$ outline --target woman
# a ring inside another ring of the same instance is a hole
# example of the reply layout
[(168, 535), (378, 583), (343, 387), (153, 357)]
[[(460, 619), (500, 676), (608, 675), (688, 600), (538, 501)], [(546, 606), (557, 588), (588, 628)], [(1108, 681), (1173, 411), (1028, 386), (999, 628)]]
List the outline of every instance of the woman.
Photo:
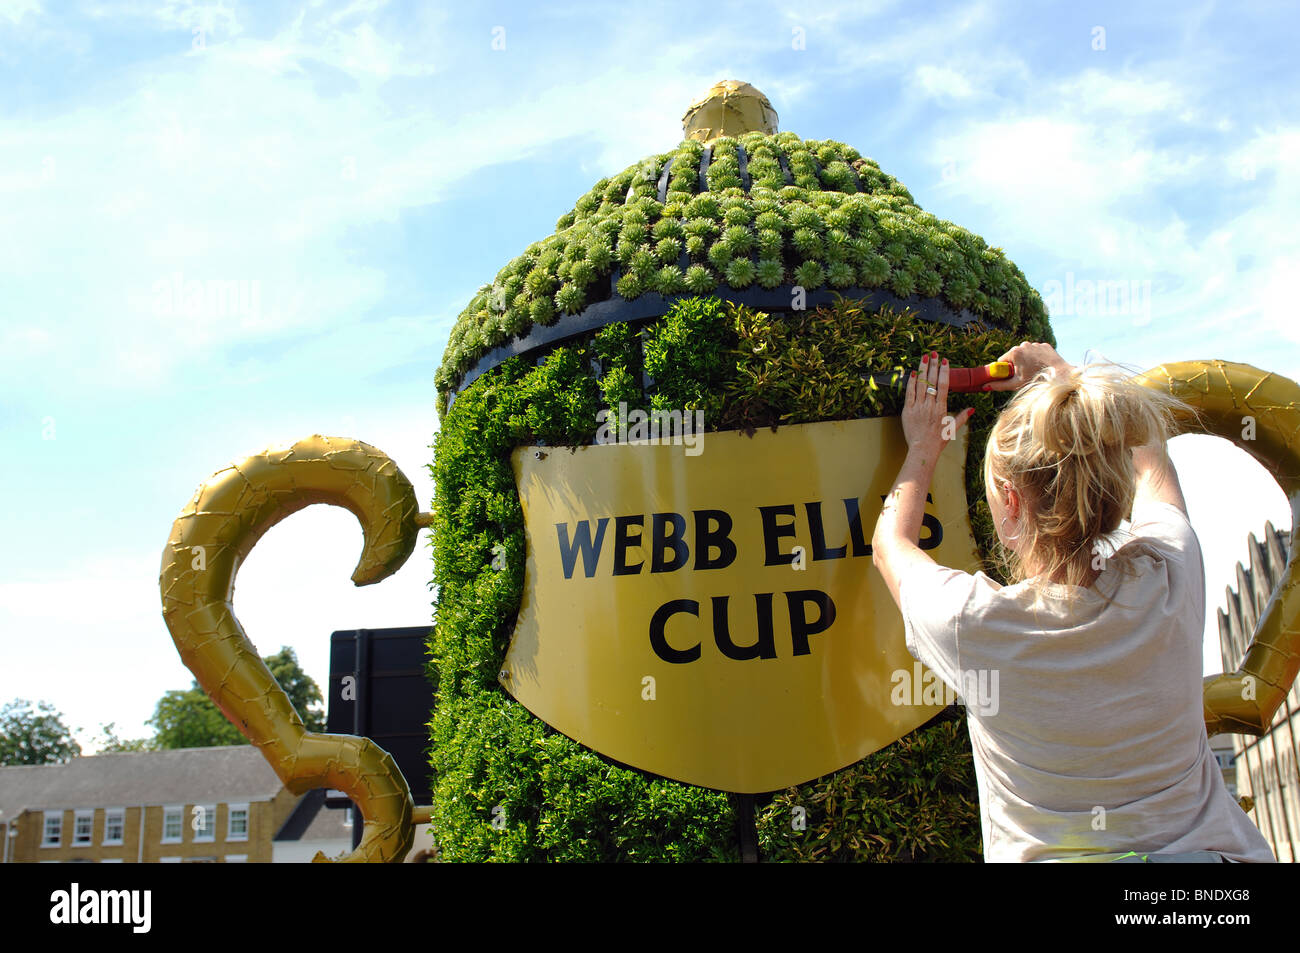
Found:
[[(1202, 557), (1165, 444), (1183, 402), (1128, 381), (1103, 364), (1072, 368), (1048, 344), (1024, 342), (1001, 357), (1015, 364), (1015, 376), (985, 389), (1019, 389), (995, 422), (984, 457), (986, 494), (1011, 584), (939, 566), (917, 546), (927, 492), (939, 453), (974, 410), (950, 418), (947, 411), (948, 363), (931, 352), (909, 379), (902, 420), (909, 451), (873, 534), (873, 560), (903, 614), (908, 650), (959, 693), (966, 684), (996, 685), (994, 704), (968, 706), (968, 721), (980, 798), (986, 861), (1146, 860), (1275, 861), (1267, 843), (1227, 791), (1207, 740), (1202, 710), (1202, 649), (1205, 599)], [(1132, 509), (1131, 541), (1116, 549), (1107, 544)]]

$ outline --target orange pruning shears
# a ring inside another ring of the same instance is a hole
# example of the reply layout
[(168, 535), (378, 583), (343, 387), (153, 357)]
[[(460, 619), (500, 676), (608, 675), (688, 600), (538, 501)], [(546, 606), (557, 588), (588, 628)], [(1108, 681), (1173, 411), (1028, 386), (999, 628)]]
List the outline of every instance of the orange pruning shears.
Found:
[[(985, 365), (976, 367), (950, 367), (948, 389), (950, 393), (966, 393), (980, 391), (983, 385), (993, 380), (1010, 379), (1014, 374), (1014, 366), (1012, 362), (996, 361)], [(897, 366), (893, 371), (874, 374), (865, 374), (861, 377), (874, 387), (897, 386), (907, 383), (909, 372)]]

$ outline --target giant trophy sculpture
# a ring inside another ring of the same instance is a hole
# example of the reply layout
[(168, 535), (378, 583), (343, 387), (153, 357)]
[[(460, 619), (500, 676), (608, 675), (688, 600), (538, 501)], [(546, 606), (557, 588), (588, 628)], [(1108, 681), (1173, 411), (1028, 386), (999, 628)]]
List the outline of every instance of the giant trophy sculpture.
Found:
[[(894, 373), (932, 349), (974, 368), (1024, 340), (1054, 340), (1044, 303), (1016, 266), (974, 234), (921, 210), (905, 187), (848, 145), (779, 132), (772, 104), (749, 84), (725, 81), (688, 109), (680, 144), (601, 181), (477, 294), (454, 326), (440, 370), (434, 505), (422, 512), (409, 480), (382, 451), (354, 439), (314, 436), (260, 452), (211, 476), (175, 520), (159, 576), (164, 617), (181, 657), (208, 694), (295, 793), (323, 786), (344, 791), (364, 814), (364, 836), (347, 861), (402, 861), (418, 822), (432, 822), (444, 859), (736, 859), (758, 795), (827, 813), (826, 790), (867, 790), (876, 776), (863, 767), (932, 724), (950, 700), (932, 692), (898, 700), (898, 678), (915, 672), (898, 614), (868, 556), (873, 521), (904, 451)], [(313, 502), (345, 506), (358, 517), (365, 539), (353, 583), (373, 585), (399, 569), (430, 526), (438, 594), (429, 648), (441, 675), (431, 729), (434, 805), (416, 805), (392, 757), (365, 738), (308, 732), (231, 610), (239, 564), (271, 525)], [(1182, 421), (1185, 431), (1218, 434), (1259, 459), (1288, 495), (1300, 530), (1300, 386), (1264, 371), (1223, 360), (1180, 360), (1148, 370), (1140, 380), (1190, 401), (1200, 417)], [(1300, 668), (1300, 612), (1293, 554), (1239, 670), (1205, 681), (1206, 730), (1262, 734)], [(981, 443), (1007, 394), (953, 394), (977, 413), (937, 471), (922, 544), (941, 564), (996, 572), (995, 539), (979, 479)], [(765, 858), (831, 857), (791, 845), (815, 836), (769, 826)], [(862, 817), (826, 821), (851, 836)], [(978, 857), (978, 811), (968, 820)]]

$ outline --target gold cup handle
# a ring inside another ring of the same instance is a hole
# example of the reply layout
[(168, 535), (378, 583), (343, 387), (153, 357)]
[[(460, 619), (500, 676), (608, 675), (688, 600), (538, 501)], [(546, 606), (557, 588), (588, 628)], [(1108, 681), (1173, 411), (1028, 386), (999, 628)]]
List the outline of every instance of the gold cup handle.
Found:
[[(289, 445), (270, 448), (222, 470), (201, 485), (174, 524), (162, 557), (160, 581), (164, 619), (183, 661), (212, 700), (251, 743), (257, 746), (286, 787), (297, 795), (322, 786), (344, 791), (363, 813), (364, 829), (360, 844), (343, 862), (401, 862), (413, 843), (412, 800), (409, 787), (391, 756), (366, 738), (309, 731), (251, 643), (233, 612), (234, 579), (240, 564), (263, 534), (280, 520), (314, 502), (344, 506), (357, 516), (364, 534), (363, 553), (351, 579), (359, 586), (380, 582), (399, 569), (413, 551), (420, 526), (428, 525), (428, 515), (419, 513), (412, 485), (386, 454), (360, 441), (316, 435)], [(313, 862), (328, 860), (319, 851)]]
[(1199, 422), (1189, 414), (1178, 418), (1182, 433), (1206, 433), (1226, 438), (1258, 460), (1271, 474), (1288, 497), (1293, 517), (1289, 558), (1278, 587), (1263, 612), (1239, 670), (1204, 679), (1204, 712), (1208, 735), (1229, 732), (1259, 736), (1268, 730), (1275, 714), (1300, 671), (1300, 595), (1297, 591), (1297, 543), (1300, 539), (1300, 385), (1291, 380), (1245, 364), (1215, 360), (1172, 362), (1147, 371), (1138, 377), (1139, 383), (1180, 397), (1202, 413)]

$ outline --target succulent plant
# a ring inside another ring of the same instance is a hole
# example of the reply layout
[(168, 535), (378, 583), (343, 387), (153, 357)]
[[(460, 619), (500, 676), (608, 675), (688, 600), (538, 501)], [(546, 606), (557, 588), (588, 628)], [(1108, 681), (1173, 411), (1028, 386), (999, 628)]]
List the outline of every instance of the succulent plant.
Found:
[(641, 247), (633, 254), (629, 263), (629, 269), (636, 272), (645, 277), (659, 265), (658, 258), (652, 251), (645, 247)]
[(851, 286), (855, 279), (855, 273), (852, 266), (842, 261), (837, 261), (827, 266), (826, 277), (827, 283), (833, 288), (845, 288)]
[(537, 297), (532, 300), (530, 308), (530, 318), (536, 324), (548, 324), (552, 322), (555, 316), (555, 306), (549, 297)]
[(896, 269), (892, 272), (889, 286), (894, 293), (900, 297), (907, 298), (915, 292), (915, 279), (912, 273), (904, 269)]
[(705, 266), (696, 264), (688, 268), (685, 277), (687, 287), (690, 292), (696, 294), (703, 294), (713, 291), (717, 285), (716, 277)]
[(642, 274), (634, 271), (629, 271), (620, 278), (617, 285), (618, 294), (625, 298), (631, 300), (639, 296), (645, 289), (646, 279)]
[(655, 254), (660, 261), (665, 264), (671, 263), (676, 261), (680, 255), (682, 248), (682, 243), (675, 238), (665, 237), (658, 242), (655, 247)]
[(739, 257), (732, 260), (726, 268), (725, 275), (727, 283), (733, 288), (740, 289), (747, 287), (752, 283), (755, 277), (755, 266), (749, 258)]
[(759, 260), (756, 269), (756, 277), (760, 286), (769, 290), (775, 288), (781, 284), (784, 276), (784, 268), (780, 259), (773, 257), (764, 257)]
[(824, 254), (823, 243), (814, 230), (806, 227), (800, 227), (795, 230), (791, 237), (791, 245), (806, 259), (811, 260), (821, 258)]
[(726, 245), (731, 255), (742, 255), (748, 252), (754, 243), (754, 237), (748, 228), (741, 226), (733, 226), (726, 229), (719, 240)]
[(682, 239), (685, 235), (684, 223), (678, 218), (666, 214), (656, 222), (652, 230), (655, 239), (659, 240), (668, 239)]
[(891, 266), (887, 259), (880, 254), (872, 253), (859, 269), (860, 284), (865, 288), (881, 287), (888, 282), (891, 274)]
[(687, 236), (697, 236), (707, 239), (718, 232), (719, 228), (716, 222), (706, 217), (694, 217), (687, 220), (684, 227)]
[(585, 296), (582, 289), (573, 283), (566, 283), (560, 288), (555, 297), (556, 303), (562, 313), (575, 313), (581, 310), (585, 303)]
[(780, 232), (773, 229), (762, 229), (757, 233), (755, 245), (761, 257), (774, 258), (781, 254), (783, 243)]
[(656, 272), (653, 281), (653, 290), (664, 295), (673, 295), (686, 291), (686, 279), (681, 269), (674, 265), (665, 265)]
[(821, 264), (815, 261), (805, 261), (796, 268), (794, 274), (795, 283), (809, 290), (817, 289), (823, 284), (825, 276)]
[(937, 297), (942, 289), (943, 283), (942, 277), (932, 269), (925, 269), (915, 276), (917, 292), (924, 297)]
[(693, 198), (687, 205), (685, 212), (691, 218), (711, 219), (717, 221), (720, 217), (720, 208), (717, 196), (707, 193), (701, 193)]
[[(589, 259), (584, 258), (574, 262), (570, 269), (570, 281), (581, 289), (591, 284), (595, 279), (597, 270)], [(509, 290), (507, 289), (506, 303), (510, 304)]]

